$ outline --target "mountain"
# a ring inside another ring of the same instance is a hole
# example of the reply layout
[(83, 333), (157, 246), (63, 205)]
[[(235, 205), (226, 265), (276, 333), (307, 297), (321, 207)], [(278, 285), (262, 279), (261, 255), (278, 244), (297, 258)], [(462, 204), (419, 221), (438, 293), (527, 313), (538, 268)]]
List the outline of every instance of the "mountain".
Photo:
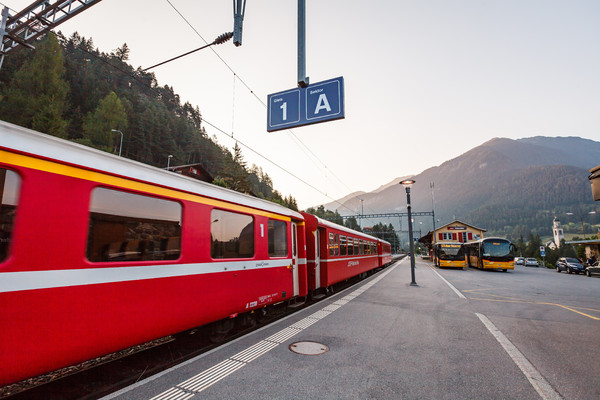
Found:
[[(414, 175), (410, 175), (402, 177), (396, 178), (390, 182), (379, 187), (371, 192), (357, 191), (333, 202), (322, 204), (326, 210), (336, 210), (339, 208), (340, 215), (348, 215), (349, 210), (356, 210), (360, 212), (365, 203), (368, 204), (376, 198), (378, 193), (382, 192), (392, 186), (398, 185), (400, 181), (407, 179)], [(373, 212), (368, 208), (363, 210), (365, 214)], [(341, 212), (341, 209), (345, 209), (346, 213)], [(361, 198), (363, 202), (361, 205)]]
[[(590, 168), (600, 163), (600, 142), (576, 137), (558, 137), (554, 138), (538, 136), (522, 139), (495, 138), (465, 153), (438, 166), (430, 168), (413, 177), (416, 182), (411, 191), (411, 202), (413, 211), (432, 211), (432, 194), (430, 182), (435, 184), (435, 209), (437, 226), (458, 219), (486, 229), (491, 234), (516, 238), (520, 235), (527, 236), (530, 232), (550, 236), (553, 215), (563, 216), (568, 212), (585, 212), (598, 208), (592, 198), (588, 178)], [(405, 212), (406, 204), (397, 200), (405, 198), (404, 190), (396, 179), (376, 191), (361, 194), (364, 204), (365, 214), (376, 213)], [(347, 207), (353, 210), (360, 210), (360, 201), (356, 196), (343, 200), (344, 206), (333, 207), (342, 215), (348, 215)], [(416, 221), (423, 231), (431, 229), (432, 217), (417, 217)], [(576, 218), (570, 222), (580, 223)], [(395, 222), (388, 219), (382, 222)]]

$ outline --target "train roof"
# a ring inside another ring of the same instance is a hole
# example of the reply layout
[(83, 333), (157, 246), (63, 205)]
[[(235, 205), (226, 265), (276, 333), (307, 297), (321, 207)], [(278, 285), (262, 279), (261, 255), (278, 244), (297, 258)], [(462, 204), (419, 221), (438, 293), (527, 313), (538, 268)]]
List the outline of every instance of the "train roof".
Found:
[(136, 161), (121, 157), (82, 145), (5, 122), (0, 120), (0, 148), (11, 150), (89, 169), (103, 172), (203, 196), (222, 200), (286, 216), (303, 219), (301, 214), (278, 204), (214, 185)]

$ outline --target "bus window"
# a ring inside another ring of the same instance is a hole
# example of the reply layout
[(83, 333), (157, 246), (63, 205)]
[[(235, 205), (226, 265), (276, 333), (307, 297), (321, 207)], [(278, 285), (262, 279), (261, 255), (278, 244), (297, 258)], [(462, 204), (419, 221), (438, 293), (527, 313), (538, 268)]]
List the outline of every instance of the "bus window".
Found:
[(181, 240), (182, 206), (179, 202), (104, 188), (97, 188), (92, 191), (91, 198), (89, 220), (89, 230), (86, 256), (89, 261), (94, 262), (140, 261), (153, 260), (171, 260), (179, 258), (181, 251)]
[(0, 263), (4, 261), (8, 257), (9, 247), (11, 241), (14, 222), (19, 195), (20, 187), (20, 178), (15, 172), (6, 169), (0, 168)]

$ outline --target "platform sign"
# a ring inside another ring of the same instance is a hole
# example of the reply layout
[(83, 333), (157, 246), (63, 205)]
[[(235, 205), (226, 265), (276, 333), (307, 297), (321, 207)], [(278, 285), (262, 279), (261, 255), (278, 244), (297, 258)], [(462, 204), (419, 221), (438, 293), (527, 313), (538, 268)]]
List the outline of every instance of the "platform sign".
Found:
[(344, 90), (343, 77), (339, 77), (306, 86), (305, 88), (296, 88), (268, 95), (268, 112), (267, 131), (271, 132), (301, 126), (344, 118)]

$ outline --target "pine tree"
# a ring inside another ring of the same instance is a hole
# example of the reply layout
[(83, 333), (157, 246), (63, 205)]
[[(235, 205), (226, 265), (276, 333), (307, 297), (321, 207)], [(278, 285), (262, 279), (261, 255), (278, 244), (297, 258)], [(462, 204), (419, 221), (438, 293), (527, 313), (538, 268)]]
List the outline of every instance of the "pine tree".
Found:
[(63, 117), (67, 108), (68, 85), (64, 79), (65, 71), (62, 49), (55, 34), (51, 32), (44, 39), (37, 43), (34, 56), (30, 62), (24, 63), (18, 71), (14, 74), (8, 87), (2, 96), (3, 100), (0, 104), (0, 117), (10, 122), (56, 136), (66, 137), (68, 122)]
[(124, 107), (118, 96), (113, 92), (111, 92), (99, 102), (98, 106), (93, 114), (89, 114), (84, 122), (84, 128), (85, 138), (90, 140), (92, 145), (97, 148), (103, 149), (107, 151), (113, 151), (114, 143), (119, 143), (115, 141), (116, 134), (111, 129), (124, 130), (127, 126), (127, 115)]

